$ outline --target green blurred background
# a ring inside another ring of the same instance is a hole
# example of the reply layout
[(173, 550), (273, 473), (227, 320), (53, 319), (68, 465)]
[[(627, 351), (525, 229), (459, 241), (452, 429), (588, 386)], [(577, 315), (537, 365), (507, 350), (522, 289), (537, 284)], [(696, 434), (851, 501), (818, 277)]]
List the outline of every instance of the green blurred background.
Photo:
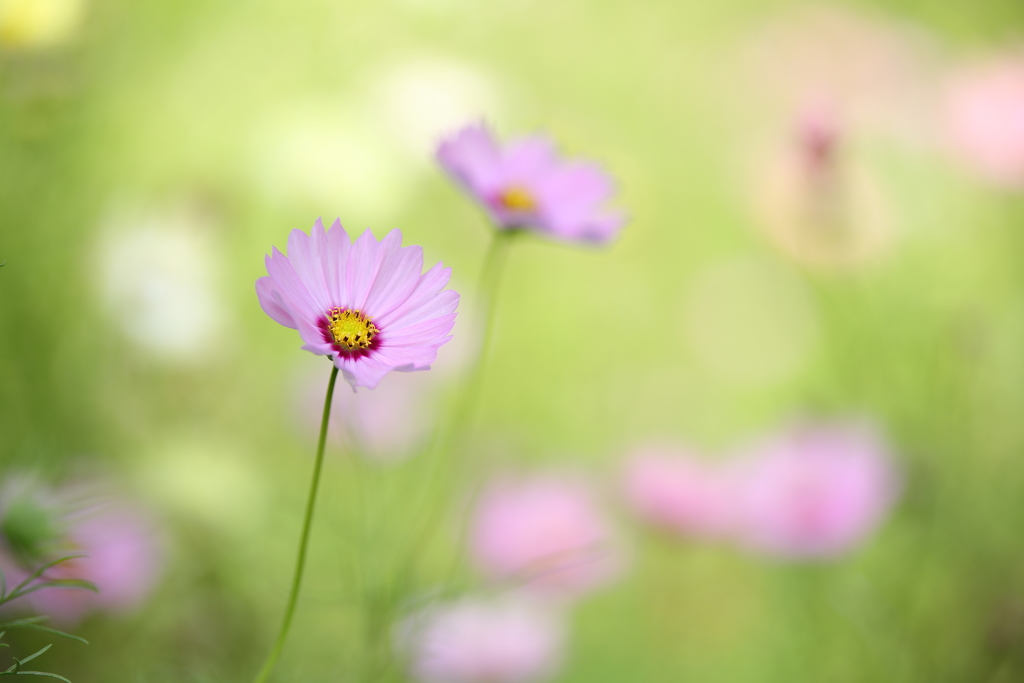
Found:
[[(622, 580), (575, 610), (569, 654), (557, 681), (992, 681), (1024, 681), (1024, 419), (1024, 208), (1018, 195), (988, 186), (945, 154), (937, 105), (944, 75), (961, 60), (1013, 44), (1024, 25), (1024, 5), (1011, 0), (883, 1), (830, 6), (760, 0), (653, 2), (390, 0), (372, 3), (292, 1), (29, 0), (41, 13), (25, 25), (10, 20), (21, 1), (0, 0), (0, 375), (0, 464), (4, 478), (31, 471), (53, 482), (105, 479), (162, 520), (165, 552), (159, 588), (135, 615), (90, 618), (74, 630), (92, 643), (60, 642), (39, 664), (76, 681), (248, 681), (276, 633), (290, 575), (328, 363), (299, 350), (299, 338), (262, 314), (252, 286), (272, 245), (284, 249), (288, 231), (339, 216), (350, 232), (403, 230), (406, 244), (423, 244), (428, 265), (443, 259), (464, 297), (455, 340), (441, 353), (429, 388), (446, 406), (481, 334), (473, 292), (490, 233), (481, 216), (433, 165), (437, 136), (484, 116), (504, 135), (547, 130), (569, 154), (599, 160), (618, 179), (629, 225), (609, 249), (580, 249), (526, 239), (510, 255), (477, 419), (458, 472), (437, 495), (443, 515), (427, 562), (397, 567), (428, 463), (365, 463), (331, 444), (305, 591), (278, 681), (370, 681), (389, 644), (388, 626), (364, 617), (368, 603), (379, 615), (449, 576), (460, 507), (473, 483), (497, 466), (576, 466), (613, 485), (623, 457), (639, 442), (676, 441), (720, 454), (797, 416), (868, 415), (884, 426), (905, 471), (904, 497), (876, 537), (842, 561), (807, 565), (766, 563), (723, 549), (634, 534), (632, 567)], [(843, 159), (866, 184), (870, 246), (848, 258), (798, 259), (772, 236), (773, 212), (757, 199), (792, 146), (805, 66), (818, 63), (834, 70), (844, 118)], [(631, 342), (616, 334), (623, 315), (639, 326)], [(17, 635), (16, 648), (49, 641)], [(395, 595), (391, 579), (401, 568), (404, 588)], [(379, 678), (402, 680), (394, 665)]]

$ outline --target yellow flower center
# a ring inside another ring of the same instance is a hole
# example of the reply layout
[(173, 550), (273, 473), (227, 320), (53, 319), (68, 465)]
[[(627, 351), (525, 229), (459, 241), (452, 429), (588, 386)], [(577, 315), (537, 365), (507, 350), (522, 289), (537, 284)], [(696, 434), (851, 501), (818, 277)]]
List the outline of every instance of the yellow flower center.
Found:
[(499, 196), (499, 202), (507, 209), (518, 211), (532, 211), (537, 208), (537, 204), (531, 193), (522, 187), (513, 186), (504, 190)]
[(379, 330), (373, 322), (358, 310), (343, 310), (339, 308), (332, 308), (327, 314), (328, 328), (336, 345), (346, 350), (352, 351), (369, 348), (374, 337), (378, 334)]

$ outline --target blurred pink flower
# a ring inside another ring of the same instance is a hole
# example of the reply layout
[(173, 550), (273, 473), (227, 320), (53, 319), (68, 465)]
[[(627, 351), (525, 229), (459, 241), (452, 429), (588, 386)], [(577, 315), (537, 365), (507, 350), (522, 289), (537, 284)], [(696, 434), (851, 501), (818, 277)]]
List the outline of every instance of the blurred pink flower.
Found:
[(751, 202), (756, 224), (772, 243), (800, 264), (826, 270), (850, 270), (875, 262), (894, 247), (901, 233), (892, 198), (875, 150), (892, 146), (916, 150), (934, 145), (936, 137), (935, 95), (940, 63), (935, 39), (920, 28), (882, 12), (872, 12), (832, 3), (797, 3), (778, 13), (748, 36), (739, 52), (743, 77), (734, 89), (737, 110), (753, 112), (746, 124), (752, 136), (765, 141), (751, 148)]
[(851, 134), (847, 120), (840, 114), (835, 101), (819, 97), (807, 101), (798, 109), (789, 125), (791, 132), (784, 145), (761, 161), (755, 171), (753, 201), (759, 226), (773, 243), (792, 258), (806, 265), (830, 269), (843, 269), (861, 265), (877, 259), (894, 241), (893, 223), (884, 197), (875, 178), (855, 156), (846, 153)]
[(686, 451), (672, 451), (657, 449), (645, 449), (636, 453), (627, 465), (625, 476), (625, 491), (627, 502), (638, 515), (647, 521), (683, 534), (707, 538), (723, 537), (732, 533), (735, 522), (735, 484), (730, 467), (697, 457)]
[(521, 581), (526, 588), (547, 594), (572, 597), (593, 589), (613, 579), (621, 570), (624, 558), (617, 536), (600, 509), (590, 489), (581, 481), (550, 476), (519, 479), (502, 479), (485, 488), (473, 516), (471, 531), (471, 553), (476, 564), (490, 579)]
[(437, 349), (450, 339), (447, 335), (454, 323), (459, 297), (454, 291), (444, 290), (451, 273), (439, 263), (422, 275), (422, 247), (401, 247), (402, 232), (393, 230), (379, 243), (368, 230), (353, 244), (337, 219), (328, 232), (318, 218), (310, 234), (293, 229), (288, 242), (288, 257), (276, 249), (265, 260), (269, 275), (258, 279), (255, 286), (262, 309), (276, 322), (299, 331), (306, 351), (330, 357), (352, 387), (374, 388), (389, 371), (426, 370), (436, 358)]
[(396, 633), (396, 646), (409, 657), (412, 677), (426, 683), (521, 683), (540, 680), (554, 673), (562, 657), (566, 637), (565, 626), (559, 614), (545, 609), (524, 597), (513, 594), (490, 600), (466, 598), (453, 603), (432, 607), (402, 623)]
[(741, 473), (737, 493), (739, 520), (737, 532), (740, 543), (756, 551), (799, 558), (835, 556), (851, 550), (873, 532), (887, 515), (897, 496), (899, 488), (894, 466), (886, 448), (877, 435), (863, 427), (846, 424), (824, 424), (791, 430), (756, 448), (750, 456), (739, 464)]
[(139, 606), (151, 591), (160, 573), (162, 549), (154, 526), (143, 511), (122, 506), (68, 513), (69, 504), (59, 502), (61, 498), (72, 498), (69, 491), (53, 493), (39, 490), (20, 494), (17, 499), (6, 501), (0, 541), (0, 565), (10, 591), (43, 564), (59, 557), (80, 554), (84, 556), (58, 565), (45, 572), (43, 579), (79, 579), (91, 582), (97, 586), (99, 593), (77, 588), (42, 588), (12, 603), (12, 608), (32, 610), (49, 616), (60, 625), (73, 625), (92, 612), (125, 613)]
[(88, 517), (73, 525), (69, 533), (70, 551), (86, 556), (59, 565), (46, 573), (45, 577), (83, 579), (97, 585), (98, 593), (75, 589), (48, 588), (37, 591), (28, 598), (36, 611), (48, 615), (57, 623), (72, 625), (91, 612), (128, 613), (139, 607), (155, 586), (162, 564), (160, 547), (153, 525), (137, 510), (119, 509)]
[(947, 112), (951, 143), (965, 162), (995, 184), (1012, 189), (1024, 189), (1024, 52), (965, 69), (953, 78), (947, 93)]
[(441, 142), (436, 154), (439, 163), (488, 214), (500, 229), (532, 229), (557, 240), (604, 243), (614, 239), (626, 220), (621, 214), (604, 210), (603, 205), (614, 193), (613, 181), (597, 164), (559, 159), (552, 141), (541, 134), (514, 140), (502, 148), (486, 123), (468, 125)]

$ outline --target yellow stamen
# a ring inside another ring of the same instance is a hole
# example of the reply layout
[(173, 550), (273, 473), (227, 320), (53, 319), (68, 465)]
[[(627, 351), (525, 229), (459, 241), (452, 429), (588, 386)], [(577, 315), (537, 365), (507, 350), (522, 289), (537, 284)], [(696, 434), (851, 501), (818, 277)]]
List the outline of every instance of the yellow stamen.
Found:
[(358, 310), (345, 310), (335, 307), (329, 311), (327, 317), (329, 330), (336, 344), (346, 350), (352, 351), (369, 348), (373, 339), (379, 331), (375, 324), (370, 319)]
[(513, 186), (504, 190), (499, 196), (500, 203), (507, 209), (518, 211), (534, 211), (537, 207), (536, 201), (530, 192), (522, 187)]

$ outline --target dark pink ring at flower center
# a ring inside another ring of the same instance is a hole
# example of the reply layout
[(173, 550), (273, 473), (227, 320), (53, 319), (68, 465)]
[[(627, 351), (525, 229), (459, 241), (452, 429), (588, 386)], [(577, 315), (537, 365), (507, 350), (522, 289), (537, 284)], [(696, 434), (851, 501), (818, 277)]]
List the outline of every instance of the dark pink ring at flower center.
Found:
[(325, 342), (329, 343), (334, 351), (343, 357), (356, 358), (366, 356), (380, 345), (380, 330), (371, 318), (357, 309), (344, 309), (334, 306), (316, 321)]

